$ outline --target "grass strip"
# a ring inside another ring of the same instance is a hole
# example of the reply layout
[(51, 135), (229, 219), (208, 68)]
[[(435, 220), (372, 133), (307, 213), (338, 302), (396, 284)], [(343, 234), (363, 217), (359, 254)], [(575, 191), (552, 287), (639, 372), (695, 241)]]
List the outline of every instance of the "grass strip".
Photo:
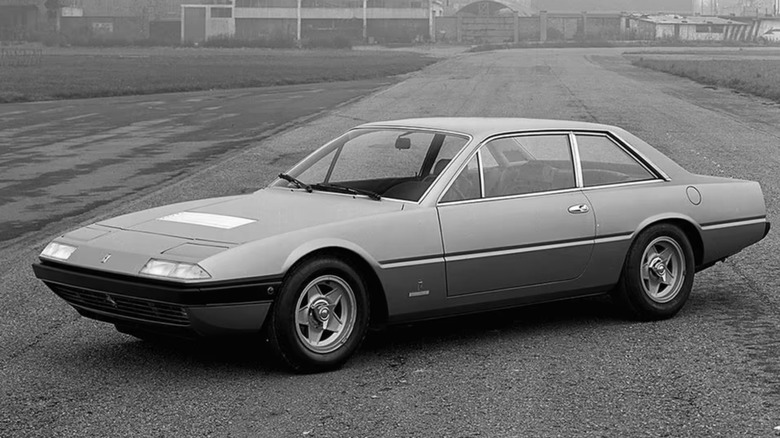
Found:
[(691, 79), (702, 84), (732, 89), (780, 102), (780, 60), (760, 60), (754, 59), (732, 60), (665, 60), (640, 58), (631, 62), (634, 65), (668, 73)]
[(0, 103), (9, 102), (149, 94), (156, 93), (268, 86), (367, 79), (390, 76), (416, 71), (438, 60), (416, 53), (391, 51), (307, 50), (227, 50), (185, 49), (162, 51), (140, 51), (136, 49), (125, 54), (45, 54), (40, 65), (21, 67), (0, 67)]

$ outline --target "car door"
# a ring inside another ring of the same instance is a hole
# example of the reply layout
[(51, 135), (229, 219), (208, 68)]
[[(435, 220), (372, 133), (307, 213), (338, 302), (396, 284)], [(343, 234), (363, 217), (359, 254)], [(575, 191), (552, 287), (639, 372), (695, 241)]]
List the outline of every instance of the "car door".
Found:
[(595, 231), (595, 220), (587, 199), (577, 187), (572, 150), (567, 132), (498, 137), (486, 142), (470, 160), (446, 190), (438, 205), (446, 269), (448, 296), (515, 289), (539, 284), (571, 280), (581, 275), (590, 259)]

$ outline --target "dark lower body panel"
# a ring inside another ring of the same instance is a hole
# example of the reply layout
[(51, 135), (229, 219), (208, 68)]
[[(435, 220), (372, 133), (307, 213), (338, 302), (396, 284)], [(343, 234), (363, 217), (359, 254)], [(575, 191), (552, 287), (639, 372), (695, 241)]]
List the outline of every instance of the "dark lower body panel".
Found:
[(93, 271), (52, 263), (38, 263), (33, 265), (34, 272), (52, 291), (77, 310), (82, 316), (114, 324), (122, 331), (128, 332), (133, 331), (189, 338), (256, 333), (261, 330), (275, 295), (281, 284), (281, 278), (260, 278), (226, 282), (180, 283)]

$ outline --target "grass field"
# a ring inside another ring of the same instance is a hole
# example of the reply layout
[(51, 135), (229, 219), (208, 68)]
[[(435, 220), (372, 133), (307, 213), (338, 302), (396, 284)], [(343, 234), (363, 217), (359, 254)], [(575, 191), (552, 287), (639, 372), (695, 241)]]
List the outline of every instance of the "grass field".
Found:
[(648, 59), (641, 58), (631, 62), (635, 65), (660, 71), (691, 79), (703, 84), (732, 89), (771, 99), (780, 102), (780, 59), (728, 59), (708, 60), (704, 59), (690, 60)]
[(128, 95), (293, 84), (350, 80), (391, 76), (421, 69), (437, 60), (416, 53), (392, 51), (306, 50), (232, 49), (135, 49), (123, 51), (66, 51), (44, 54), (40, 66), (0, 67), (0, 103), (7, 102)]

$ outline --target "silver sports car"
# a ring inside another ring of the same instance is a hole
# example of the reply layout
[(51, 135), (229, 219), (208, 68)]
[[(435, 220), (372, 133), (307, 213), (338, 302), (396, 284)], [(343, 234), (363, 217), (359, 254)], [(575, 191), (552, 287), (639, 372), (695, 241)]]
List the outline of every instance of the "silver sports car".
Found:
[(369, 327), (608, 293), (633, 317), (644, 320), (669, 318), (680, 310), (691, 292), (694, 274), (762, 239), (769, 231), (762, 191), (757, 182), (691, 174), (637, 137), (617, 127), (580, 122), (503, 118), (428, 118), (362, 124), (321, 147), (267, 187), (251, 194), (185, 202), (108, 219), (67, 233), (48, 244), (33, 267), (36, 276), (82, 315), (114, 324), (119, 331), (144, 338), (160, 335), (211, 337), (218, 335), (264, 333), (278, 358), (294, 370), (304, 372), (331, 369), (342, 365), (360, 344)]

